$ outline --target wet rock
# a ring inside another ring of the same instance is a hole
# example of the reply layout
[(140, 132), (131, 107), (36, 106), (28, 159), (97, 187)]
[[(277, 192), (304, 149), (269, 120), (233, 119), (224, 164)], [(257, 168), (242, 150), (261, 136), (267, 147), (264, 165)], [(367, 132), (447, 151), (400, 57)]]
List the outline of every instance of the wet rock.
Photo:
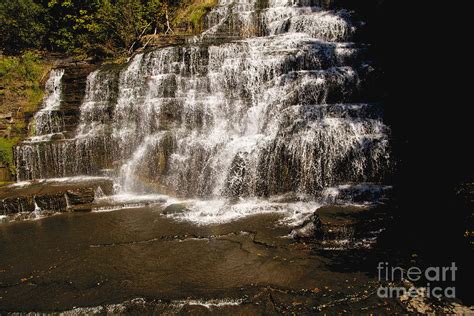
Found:
[(162, 107), (158, 118), (159, 120), (159, 129), (171, 129), (175, 124), (179, 124), (181, 120), (182, 110), (182, 104), (174, 99), (170, 99), (163, 102)]
[(175, 35), (146, 35), (142, 37), (141, 42), (142, 45), (146, 45), (150, 47), (160, 48), (165, 47), (183, 44), (187, 41), (185, 40), (191, 36)]
[(377, 184), (367, 183), (359, 183), (361, 184), (349, 185), (342, 185), (334, 187), (324, 189), (320, 194), (319, 198), (323, 200), (329, 204), (338, 204), (342, 205), (348, 203), (362, 203), (365, 201), (382, 201), (386, 200), (390, 198), (391, 190), (391, 186), (383, 186)]
[(244, 179), (246, 171), (246, 161), (247, 153), (239, 153), (234, 157), (229, 174), (227, 179), (226, 192), (225, 196), (234, 197), (242, 196), (246, 188), (245, 187)]
[(53, 212), (65, 212), (67, 209), (67, 203), (66, 198), (64, 193), (56, 193), (58, 194), (45, 195), (41, 196), (37, 196), (34, 198), (38, 207), (42, 210), (45, 210)]
[(0, 201), (0, 215), (9, 215), (18, 213), (23, 212), (33, 212), (35, 208), (33, 198), (31, 197), (13, 197), (11, 198), (6, 198)]
[(78, 123), (80, 118), (79, 109), (85, 94), (87, 77), (91, 72), (97, 68), (97, 65), (84, 62), (77, 63), (73, 62), (71, 63), (65, 63), (59, 66), (65, 69), (65, 73), (62, 80), (63, 88), (61, 108), (61, 114), (64, 120), (65, 129), (68, 131), (74, 130)]
[(167, 215), (174, 214), (178, 214), (186, 212), (188, 210), (185, 205), (177, 203), (173, 204), (171, 204), (168, 206), (163, 210), (163, 214)]
[(319, 217), (319, 216), (315, 213), (311, 215), (309, 219), (305, 220), (303, 224), (292, 230), (291, 235), (293, 238), (297, 239), (312, 238), (317, 236), (321, 233), (322, 227), (321, 221)]
[(87, 187), (89, 188), (81, 188), (69, 190), (66, 192), (70, 205), (75, 205), (88, 204), (93, 202), (95, 197), (95, 192), (93, 188)]

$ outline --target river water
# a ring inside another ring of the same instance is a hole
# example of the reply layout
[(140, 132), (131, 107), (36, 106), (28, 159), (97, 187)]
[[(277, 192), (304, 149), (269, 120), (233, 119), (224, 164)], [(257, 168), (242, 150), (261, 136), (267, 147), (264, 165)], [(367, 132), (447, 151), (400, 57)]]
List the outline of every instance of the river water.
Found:
[(105, 212), (63, 214), (34, 221), (13, 222), (0, 225), (0, 310), (19, 311), (45, 311), (72, 310), (76, 307), (96, 307), (91, 309), (77, 309), (73, 312), (100, 312), (106, 309), (118, 311), (179, 312), (199, 311), (206, 313), (218, 313), (305, 312), (381, 310), (395, 310), (402, 308), (391, 303), (385, 303), (375, 295), (376, 278), (362, 271), (340, 271), (334, 259), (317, 252), (310, 245), (288, 238), (291, 228), (281, 224), (282, 214), (260, 214), (224, 224), (198, 225), (164, 216), (162, 206), (149, 207)]

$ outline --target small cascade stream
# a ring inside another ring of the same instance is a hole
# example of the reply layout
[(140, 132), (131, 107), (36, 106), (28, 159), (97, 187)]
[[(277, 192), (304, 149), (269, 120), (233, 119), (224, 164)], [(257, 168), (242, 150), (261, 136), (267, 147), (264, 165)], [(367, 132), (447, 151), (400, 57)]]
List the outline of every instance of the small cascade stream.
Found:
[(199, 218), (216, 216), (222, 219), (282, 208), (292, 217), (294, 207), (307, 214), (324, 201), (324, 191), (336, 196), (340, 185), (382, 184), (389, 169), (390, 161), (389, 128), (383, 123), (381, 106), (367, 91), (368, 82), (375, 71), (368, 58), (366, 44), (355, 42), (358, 29), (363, 23), (355, 20), (348, 11), (323, 10), (311, 1), (261, 0), (239, 1), (221, 0), (205, 19), (207, 30), (184, 45), (151, 50), (136, 54), (125, 66), (103, 67), (89, 74), (84, 98), (80, 107), (80, 120), (73, 137), (57, 139), (51, 136), (61, 132), (61, 122), (54, 117), (55, 110), (61, 107), (61, 79), (65, 69), (57, 69), (51, 72), (43, 107), (35, 117), (35, 135), (17, 147), (15, 152), (18, 180), (112, 174), (119, 194), (128, 195), (161, 193), (185, 199), (196, 211), (186, 216)]
[(64, 123), (61, 116), (56, 113), (60, 108), (62, 88), (61, 81), (65, 71), (64, 69), (53, 69), (50, 74), (50, 76), (45, 85), (45, 96), (43, 102), (43, 107), (35, 114), (33, 132), (34, 130), (34, 136), (29, 140), (34, 141), (41, 141), (50, 140), (55, 133), (61, 133), (64, 129)]

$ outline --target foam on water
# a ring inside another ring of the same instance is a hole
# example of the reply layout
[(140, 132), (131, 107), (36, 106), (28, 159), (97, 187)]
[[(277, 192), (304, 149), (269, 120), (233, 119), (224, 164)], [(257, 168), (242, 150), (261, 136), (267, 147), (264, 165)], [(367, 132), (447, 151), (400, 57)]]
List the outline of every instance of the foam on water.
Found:
[(108, 177), (96, 176), (75, 176), (71, 177), (67, 177), (53, 178), (34, 180), (29, 180), (21, 181), (14, 183), (8, 186), (17, 187), (22, 187), (39, 184), (43, 184), (64, 183), (75, 183), (90, 182), (104, 180), (108, 180), (112, 179)]
[[(181, 213), (167, 215), (177, 220), (188, 221), (200, 225), (219, 224), (226, 223), (254, 215), (273, 213), (282, 215), (281, 224), (292, 226), (300, 224), (322, 204), (313, 201), (305, 202), (293, 202), (289, 203), (272, 201), (272, 199), (265, 199), (251, 198), (247, 199), (240, 199), (236, 202), (232, 202), (223, 199), (217, 200), (189, 200), (181, 202), (188, 209)], [(273, 198), (278, 201), (278, 196)]]
[(110, 196), (103, 197), (103, 199), (108, 199), (114, 202), (119, 203), (142, 203), (151, 202), (149, 203), (157, 202), (161, 202), (172, 199), (168, 196), (160, 194), (152, 194), (142, 195), (132, 194), (128, 193), (130, 194), (118, 194)]
[(233, 306), (237, 306), (243, 303), (245, 301), (242, 299), (217, 299), (205, 300), (193, 299), (190, 299), (186, 300), (177, 300), (172, 302), (171, 304), (174, 305), (181, 307), (187, 305), (196, 305), (205, 307), (209, 309), (213, 308), (214, 307)]
[[(133, 307), (138, 308), (143, 307), (149, 304), (153, 304), (153, 300), (151, 302), (139, 297), (131, 300), (116, 304), (109, 304), (92, 307), (77, 307), (71, 310), (62, 312), (61, 315), (74, 316), (88, 314), (88, 315), (117, 314), (127, 313), (127, 307)], [(176, 300), (172, 300), (168, 302), (164, 302), (154, 303), (157, 304), (169, 305), (170, 309), (166, 314), (175, 315), (185, 306), (202, 306), (210, 310), (215, 309), (219, 309), (220, 307), (235, 306), (242, 305), (245, 301), (245, 299), (237, 298), (204, 299), (203, 299), (191, 299)]]

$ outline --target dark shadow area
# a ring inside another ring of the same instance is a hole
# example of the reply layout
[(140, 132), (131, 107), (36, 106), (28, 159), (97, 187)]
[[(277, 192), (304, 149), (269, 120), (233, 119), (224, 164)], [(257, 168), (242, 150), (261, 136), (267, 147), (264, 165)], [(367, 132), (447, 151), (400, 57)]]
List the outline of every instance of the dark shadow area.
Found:
[(473, 153), (469, 147), (471, 131), (468, 110), (458, 91), (454, 68), (447, 66), (446, 61), (455, 59), (449, 47), (444, 45), (437, 39), (439, 23), (431, 11), (412, 17), (406, 15), (419, 13), (416, 9), (406, 10), (409, 6), (396, 10), (392, 6), (405, 7), (399, 2), (385, 2), (383, 12), (378, 29), (390, 36), (384, 37), (380, 33), (375, 44), (379, 47), (378, 51), (386, 76), (388, 118), (393, 131), (394, 151), (398, 164), (394, 180), (396, 198), (399, 204), (398, 213), (391, 228), (386, 235), (386, 244), (396, 250), (417, 253), (423, 266), (448, 266), (455, 261), (458, 268), (456, 279), (457, 296), (466, 304), (474, 304), (470, 283), (472, 279), (473, 256), (472, 249), (464, 235), (468, 218), (472, 210), (455, 191), (460, 183), (473, 181)]
[[(379, 240), (378, 249), (372, 255), (364, 255), (353, 265), (354, 269), (376, 273), (376, 262), (385, 260), (394, 265), (429, 267), (450, 266), (453, 261), (458, 268), (456, 276), (456, 296), (467, 305), (474, 305), (474, 298), (470, 284), (473, 279), (473, 249), (464, 235), (471, 225), (474, 204), (467, 202), (473, 195), (456, 193), (461, 184), (474, 182), (474, 152), (472, 148), (473, 125), (468, 103), (461, 93), (465, 88), (457, 71), (462, 70), (462, 63), (457, 70), (455, 66), (459, 51), (439, 37), (448, 22), (453, 28), (464, 22), (440, 21), (433, 6), (404, 1), (359, 1), (341, 0), (336, 2), (336, 6), (355, 10), (362, 20), (368, 22), (363, 34), (364, 41), (371, 44), (371, 58), (382, 72), (378, 83), (374, 83), (373, 90), (380, 90), (384, 97), (385, 117), (392, 130), (393, 155), (396, 165), (389, 182), (394, 184), (394, 220)], [(441, 8), (445, 17), (454, 11), (455, 5)], [(348, 261), (354, 256), (347, 254)]]

